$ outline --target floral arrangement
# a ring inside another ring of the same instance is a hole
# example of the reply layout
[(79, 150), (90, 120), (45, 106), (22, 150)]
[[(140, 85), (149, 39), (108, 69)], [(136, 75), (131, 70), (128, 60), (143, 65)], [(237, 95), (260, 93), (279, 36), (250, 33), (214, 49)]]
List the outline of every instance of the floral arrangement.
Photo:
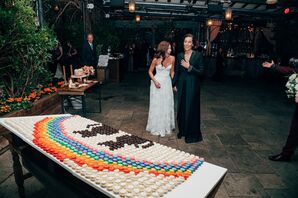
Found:
[(2, 114), (10, 112), (15, 110), (26, 109), (27, 109), (31, 107), (33, 102), (37, 100), (43, 95), (49, 95), (49, 94), (57, 92), (57, 88), (52, 85), (53, 84), (47, 84), (49, 85), (45, 86), (40, 85), (34, 90), (22, 97), (18, 97), (12, 98), (5, 95), (3, 91), (0, 88), (0, 114)]
[(296, 73), (295, 73), (290, 76), (289, 77), (287, 84), (286, 82), (286, 86), (287, 90), (286, 91), (288, 98), (291, 98), (295, 97), (295, 96), (298, 91), (298, 74)]
[(96, 70), (92, 67), (94, 66), (85, 66), (83, 67), (82, 68), (84, 73), (88, 75), (94, 75), (95, 71)]

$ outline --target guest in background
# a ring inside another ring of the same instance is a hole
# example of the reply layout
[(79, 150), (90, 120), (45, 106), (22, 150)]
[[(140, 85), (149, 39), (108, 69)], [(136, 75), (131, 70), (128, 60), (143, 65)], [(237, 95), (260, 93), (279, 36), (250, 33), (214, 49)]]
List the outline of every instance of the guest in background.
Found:
[[(285, 145), (280, 153), (276, 155), (269, 156), (269, 159), (273, 161), (290, 161), (295, 152), (296, 149), (298, 145), (298, 93), (296, 93), (295, 102), (295, 109), (290, 128), (289, 134)], [(297, 72), (294, 68), (290, 67), (277, 65), (272, 61), (270, 62), (265, 62), (261, 65), (266, 68), (270, 68), (284, 74), (289, 74)]]
[(140, 65), (141, 67), (145, 67), (147, 64), (147, 53), (148, 45), (146, 41), (142, 41), (141, 46), (141, 54)]
[(134, 72), (138, 72), (138, 70), (142, 61), (142, 54), (141, 49), (142, 51), (140, 43), (139, 43), (135, 45), (133, 57), (133, 70)]
[(195, 50), (201, 53), (203, 52), (203, 48), (200, 44), (199, 40), (196, 40), (195, 44), (194, 49)]
[(129, 44), (125, 44), (123, 51), (124, 59), (124, 63), (125, 71), (127, 71), (129, 67)]
[(133, 72), (134, 62), (134, 49), (135, 45), (134, 44), (130, 44), (132, 45), (129, 45), (129, 55), (128, 66), (128, 70), (129, 72)]
[(202, 77), (204, 69), (203, 63), (203, 59), (202, 54), (196, 51), (192, 50), (193, 46), (193, 36), (194, 35), (190, 34), (185, 35), (183, 44), (185, 52), (178, 54), (175, 68), (175, 72), (173, 82), (173, 87), (174, 91), (178, 91), (178, 100), (177, 117), (179, 132), (177, 136), (180, 140), (184, 135), (186, 143), (190, 143), (197, 142), (202, 140), (202, 136), (200, 126), (200, 78)]
[(213, 77), (214, 80), (220, 82), (222, 82), (224, 79), (224, 53), (222, 48), (220, 47), (217, 52), (216, 57), (216, 71)]
[[(151, 60), (152, 60), (156, 51), (155, 48), (151, 45), (149, 45), (149, 50), (148, 48), (149, 52), (149, 56), (150, 60)], [(151, 62), (152, 61), (150, 61), (150, 62)]]
[(176, 42), (173, 42), (172, 45), (172, 55), (176, 57), (177, 55), (177, 53)]
[(54, 80), (58, 80), (56, 79), (61, 77), (60, 76), (56, 76), (57, 70), (57, 68), (60, 72), (61, 70), (61, 68), (59, 68), (61, 64), (63, 53), (63, 49), (59, 41), (58, 43), (57, 41), (56, 46), (52, 53), (52, 64), (50, 64), (50, 68), (49, 68), (51, 72), (54, 79)]
[(69, 40), (67, 43), (67, 47), (66, 52), (67, 52), (65, 60), (66, 72), (67, 79), (69, 77), (70, 77), (71, 72), (70, 69), (70, 65), (72, 65), (72, 68), (75, 69), (77, 65), (77, 53), (78, 55), (76, 48), (75, 49)]
[(87, 40), (84, 42), (82, 50), (82, 61), (83, 65), (92, 66), (95, 68), (96, 68), (98, 60), (96, 49), (96, 44), (94, 42), (94, 37), (92, 33), (89, 33), (87, 36)]

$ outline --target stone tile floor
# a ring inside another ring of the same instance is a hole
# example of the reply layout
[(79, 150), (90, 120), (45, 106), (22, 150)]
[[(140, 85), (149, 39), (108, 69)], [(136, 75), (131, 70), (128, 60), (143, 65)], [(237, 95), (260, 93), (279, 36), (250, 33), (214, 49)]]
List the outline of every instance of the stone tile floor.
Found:
[[(177, 139), (175, 133), (164, 138), (154, 136), (145, 131), (148, 111), (149, 97), (149, 80), (145, 73), (135, 73), (126, 75), (126, 80), (118, 85), (114, 84), (104, 85), (102, 93), (103, 112), (99, 114), (88, 114), (88, 117), (136, 135), (158, 142), (162, 144), (201, 156), (211, 163), (228, 168), (228, 173), (216, 196), (217, 198), (256, 197), (293, 198), (298, 196), (298, 154), (294, 156), (293, 163), (284, 163), (272, 162), (267, 159), (267, 155), (278, 153), (283, 145), (286, 139), (294, 106), (285, 96), (280, 85), (271, 81), (239, 79), (235, 78), (227, 80), (223, 83), (213, 82), (207, 79), (202, 86), (201, 103), (203, 142), (192, 144), (187, 144), (182, 140)], [(0, 198), (12, 198), (17, 197), (17, 191), (12, 172), (12, 163), (10, 154), (8, 150), (0, 156)], [(33, 177), (25, 181), (25, 188), (28, 197), (56, 197)], [(88, 109), (96, 108), (95, 94), (88, 97)], [(0, 145), (6, 144), (3, 139)], [(76, 113), (71, 109), (69, 113)]]

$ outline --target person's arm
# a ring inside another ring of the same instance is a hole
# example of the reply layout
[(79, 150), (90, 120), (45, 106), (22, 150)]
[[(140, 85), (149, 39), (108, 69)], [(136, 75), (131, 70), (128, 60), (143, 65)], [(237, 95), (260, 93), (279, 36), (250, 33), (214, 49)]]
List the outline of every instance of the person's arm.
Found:
[[(184, 60), (181, 61), (181, 65), (185, 68), (186, 68), (188, 72), (199, 76), (203, 75), (204, 71), (203, 56), (200, 54), (198, 54), (198, 56), (192, 64), (191, 66), (190, 62), (187, 62)], [(193, 53), (195, 53), (194, 51)]]
[(286, 74), (293, 73), (295, 70), (293, 68), (286, 66), (281, 66), (274, 63), (274, 61), (268, 62), (266, 61), (261, 65), (265, 68), (269, 68), (277, 71), (281, 73)]
[(179, 59), (180, 60), (181, 60), (180, 55), (180, 54), (177, 56), (177, 60), (175, 64), (174, 71), (174, 75), (172, 81), (172, 85), (175, 90), (176, 88), (176, 86), (178, 82), (180, 74), (180, 66), (181, 68), (180, 63)]
[(298, 105), (298, 93), (297, 91), (295, 98), (295, 101)]
[(73, 56), (77, 54), (77, 51), (74, 47), (73, 51), (74, 52), (70, 54)]
[(157, 64), (157, 60), (155, 57), (152, 62), (148, 71), (149, 76), (154, 83), (156, 87), (156, 88), (160, 88), (161, 87), (160, 84), (155, 78), (153, 74), (153, 72)]
[(57, 58), (57, 60), (60, 60), (63, 55), (63, 50), (61, 46), (59, 48), (60, 54)]
[(171, 78), (173, 79), (174, 78), (175, 68), (175, 58), (173, 55), (172, 60), (172, 65), (170, 73)]

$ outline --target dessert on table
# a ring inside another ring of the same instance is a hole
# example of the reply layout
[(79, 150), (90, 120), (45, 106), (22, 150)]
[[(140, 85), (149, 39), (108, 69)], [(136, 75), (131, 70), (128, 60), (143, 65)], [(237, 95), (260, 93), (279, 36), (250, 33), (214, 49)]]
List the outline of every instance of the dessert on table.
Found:
[(174, 149), (111, 127), (79, 116), (64, 115), (62, 116), (32, 117), (21, 117), (16, 120), (12, 119), (5, 120), (5, 123), (12, 128), (19, 131), (23, 137), (30, 141), (37, 147), (59, 163), (68, 170), (88, 183), (106, 190), (115, 197), (162, 197), (175, 188), (183, 183), (196, 171), (200, 171), (199, 168), (204, 162), (203, 158), (175, 149)]

